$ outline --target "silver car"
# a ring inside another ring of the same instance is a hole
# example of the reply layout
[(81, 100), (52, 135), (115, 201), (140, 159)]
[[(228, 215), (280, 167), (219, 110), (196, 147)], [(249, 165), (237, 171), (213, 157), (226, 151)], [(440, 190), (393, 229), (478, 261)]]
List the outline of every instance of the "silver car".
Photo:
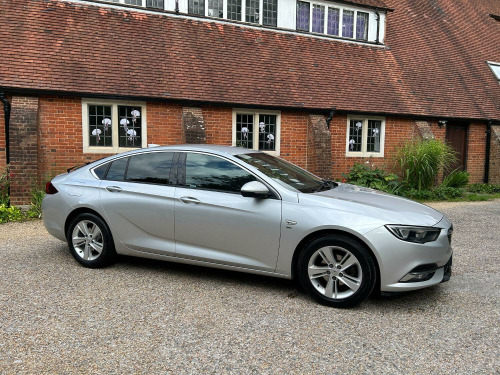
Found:
[(373, 291), (392, 292), (407, 291), (431, 286), (448, 280), (451, 273), (452, 251), (451, 246), (452, 224), (443, 214), (422, 204), (366, 188), (324, 180), (290, 163), (265, 153), (234, 147), (199, 145), (142, 149), (109, 157), (56, 177), (46, 187), (47, 194), (43, 202), (43, 221), (48, 232), (60, 240), (67, 241), (72, 255), (81, 265), (94, 268), (108, 265), (120, 254), (241, 271), (289, 279), (296, 278), (307, 292), (321, 303), (336, 307), (349, 307), (359, 304)]

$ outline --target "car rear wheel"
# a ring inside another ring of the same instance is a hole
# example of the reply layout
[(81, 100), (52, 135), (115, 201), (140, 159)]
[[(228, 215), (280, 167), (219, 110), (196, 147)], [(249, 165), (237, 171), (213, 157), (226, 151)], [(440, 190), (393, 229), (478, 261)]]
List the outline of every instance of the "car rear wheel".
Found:
[(306, 245), (299, 256), (297, 273), (300, 284), (311, 296), (321, 303), (330, 306), (344, 308), (356, 306), (369, 296), (374, 286), (376, 278), (375, 266), (366, 249), (356, 241), (348, 237), (339, 235), (329, 235), (312, 240)]
[(71, 223), (68, 230), (67, 235), (68, 244), (72, 255), (79, 263), (86, 267), (93, 268), (98, 268), (106, 266), (114, 261), (116, 254), (110, 231), (104, 221), (96, 215), (88, 213), (84, 213), (77, 216)]

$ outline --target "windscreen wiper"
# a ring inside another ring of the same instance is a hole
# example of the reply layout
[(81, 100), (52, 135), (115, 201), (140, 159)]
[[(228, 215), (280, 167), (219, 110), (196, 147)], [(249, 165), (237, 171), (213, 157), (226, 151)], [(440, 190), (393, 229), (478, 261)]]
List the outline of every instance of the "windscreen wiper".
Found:
[(323, 179), (322, 178), (321, 185), (313, 192), (318, 192), (324, 190), (329, 190), (337, 187), (338, 185), (337, 183), (331, 180)]

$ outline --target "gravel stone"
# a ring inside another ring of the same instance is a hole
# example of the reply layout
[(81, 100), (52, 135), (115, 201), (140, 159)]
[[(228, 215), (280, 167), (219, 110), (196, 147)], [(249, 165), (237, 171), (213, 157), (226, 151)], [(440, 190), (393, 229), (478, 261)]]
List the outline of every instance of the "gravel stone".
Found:
[(248, 374), (389, 373), (393, 374), (480, 373), (500, 373), (500, 253), (499, 244), (500, 222), (500, 200), (487, 202), (431, 204), (454, 221), (454, 267), (451, 281), (429, 289), (387, 297), (370, 298), (356, 309), (342, 310), (321, 306), (297, 288), (293, 281), (150, 260), (123, 257), (114, 266), (97, 270), (83, 268), (72, 259), (66, 244), (49, 236), (40, 221), (0, 225), (0, 374), (86, 373), (101, 374), (127, 373), (200, 374)]

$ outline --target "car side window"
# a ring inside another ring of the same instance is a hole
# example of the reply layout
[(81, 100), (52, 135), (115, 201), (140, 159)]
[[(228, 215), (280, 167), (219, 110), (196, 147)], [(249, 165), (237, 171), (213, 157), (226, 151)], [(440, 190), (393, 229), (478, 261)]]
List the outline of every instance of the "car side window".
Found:
[(153, 152), (132, 156), (131, 155), (126, 176), (126, 181), (135, 182), (157, 184), (172, 184), (174, 178), (172, 169), (174, 154), (173, 152)]
[(99, 166), (93, 169), (94, 174), (100, 179), (103, 180), (105, 176), (111, 163), (106, 163), (104, 164)]
[(125, 173), (128, 161), (129, 158), (122, 158), (116, 160), (112, 162), (111, 166), (110, 166), (105, 179), (108, 180), (120, 181), (124, 180)]
[(219, 157), (204, 154), (194, 153), (188, 153), (186, 157), (185, 186), (191, 188), (220, 191), (240, 194), (241, 187), (248, 182), (257, 180), (255, 176), (241, 168), (237, 165)]

